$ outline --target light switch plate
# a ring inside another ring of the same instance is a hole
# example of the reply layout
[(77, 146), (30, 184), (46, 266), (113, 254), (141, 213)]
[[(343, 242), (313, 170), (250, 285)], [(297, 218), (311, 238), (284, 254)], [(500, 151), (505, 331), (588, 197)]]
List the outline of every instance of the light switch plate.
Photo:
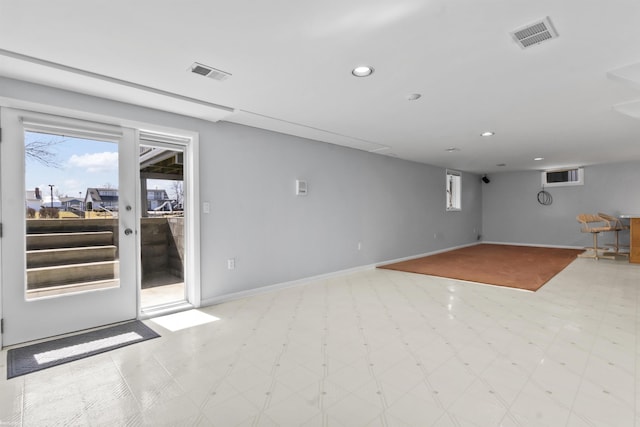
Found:
[(296, 195), (301, 196), (306, 196), (308, 192), (307, 182), (303, 180), (296, 180)]

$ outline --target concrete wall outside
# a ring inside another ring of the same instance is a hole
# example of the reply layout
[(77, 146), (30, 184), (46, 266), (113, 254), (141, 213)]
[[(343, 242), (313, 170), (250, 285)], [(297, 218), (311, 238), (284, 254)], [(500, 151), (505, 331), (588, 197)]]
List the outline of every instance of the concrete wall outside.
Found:
[(173, 275), (182, 279), (184, 278), (184, 253), (185, 249), (184, 226), (184, 217), (170, 217), (165, 219), (168, 224), (170, 241), (169, 242), (168, 259), (169, 270)]

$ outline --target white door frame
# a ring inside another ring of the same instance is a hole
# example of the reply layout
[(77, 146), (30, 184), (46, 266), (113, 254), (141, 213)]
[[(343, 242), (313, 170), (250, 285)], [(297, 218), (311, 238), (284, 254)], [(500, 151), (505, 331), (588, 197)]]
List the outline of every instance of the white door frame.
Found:
[(200, 306), (201, 302), (200, 285), (200, 257), (199, 222), (198, 161), (198, 135), (180, 130), (164, 130), (145, 126), (137, 132), (138, 145), (148, 145), (173, 149), (180, 147), (183, 151), (184, 217), (185, 251), (183, 268), (185, 288), (187, 301), (183, 303), (164, 305), (160, 307), (152, 307), (142, 310), (139, 306), (140, 318), (147, 318)]

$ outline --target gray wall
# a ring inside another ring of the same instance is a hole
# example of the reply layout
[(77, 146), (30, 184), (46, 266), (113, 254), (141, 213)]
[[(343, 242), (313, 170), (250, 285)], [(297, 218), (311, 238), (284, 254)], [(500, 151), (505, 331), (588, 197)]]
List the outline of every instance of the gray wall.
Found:
[[(229, 123), (214, 123), (4, 78), (0, 78), (0, 96), (179, 128), (200, 132), (200, 200), (211, 202), (211, 214), (201, 214), (201, 264), (202, 298), (207, 299), (256, 288), (443, 249), (475, 242), (481, 223), (482, 202), (480, 180), (476, 174), (462, 174), (462, 212), (445, 212), (445, 169), (439, 168)], [(305, 197), (295, 197), (294, 184), (296, 179), (308, 180), (309, 194)], [(227, 258), (236, 258), (236, 270), (226, 270)], [(357, 250), (358, 241), (362, 243), (362, 250)]]
[[(425, 165), (228, 123), (205, 128), (200, 137), (209, 142), (201, 145), (201, 160), (208, 165), (201, 168), (201, 201), (212, 201), (212, 214), (203, 214), (202, 230), (203, 278), (213, 278), (212, 286), (202, 291), (205, 298), (350, 268), (423, 253), (477, 241), (474, 229), (480, 229), (481, 195), (478, 175), (463, 175), (463, 212), (445, 212), (445, 169)], [(307, 180), (309, 192), (304, 198), (295, 196), (295, 179)], [(236, 258), (236, 269), (230, 272), (226, 267), (227, 258)], [(357, 243), (362, 242), (362, 249), (358, 252)]]
[(575, 218), (578, 214), (603, 212), (615, 215), (622, 213), (633, 213), (640, 214), (640, 179), (640, 162), (596, 165), (584, 167), (584, 186), (556, 187), (545, 188), (553, 197), (553, 203), (549, 206), (539, 205), (536, 195), (541, 189), (541, 173), (537, 171), (502, 173), (490, 175), (491, 183), (483, 185), (483, 240), (494, 242), (567, 246), (587, 246), (592, 244), (591, 236), (580, 232), (580, 227)]

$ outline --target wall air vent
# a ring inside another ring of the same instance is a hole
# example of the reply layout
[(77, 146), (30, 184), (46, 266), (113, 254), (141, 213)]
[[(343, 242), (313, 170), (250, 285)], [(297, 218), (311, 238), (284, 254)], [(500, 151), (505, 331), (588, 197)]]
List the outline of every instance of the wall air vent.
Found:
[(558, 34), (548, 16), (542, 20), (510, 32), (515, 41), (524, 49), (558, 37)]
[(196, 74), (211, 78), (218, 81), (223, 81), (230, 77), (231, 74), (208, 66), (198, 63), (193, 63), (190, 68), (190, 71)]

